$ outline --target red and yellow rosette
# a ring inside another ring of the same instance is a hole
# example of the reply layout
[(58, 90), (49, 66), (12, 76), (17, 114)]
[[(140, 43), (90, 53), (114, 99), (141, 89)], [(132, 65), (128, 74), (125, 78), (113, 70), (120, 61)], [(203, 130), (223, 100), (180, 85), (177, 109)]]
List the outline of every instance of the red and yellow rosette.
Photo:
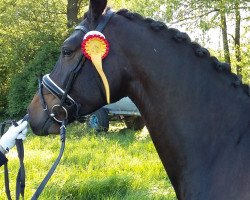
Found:
[(105, 74), (103, 70), (102, 63), (102, 59), (103, 59), (108, 55), (109, 51), (109, 44), (104, 35), (101, 33), (97, 31), (90, 31), (90, 32), (86, 34), (82, 43), (82, 51), (85, 56), (92, 61), (92, 62), (100, 76), (103, 82), (106, 94), (107, 103), (110, 103), (110, 90), (108, 81)]

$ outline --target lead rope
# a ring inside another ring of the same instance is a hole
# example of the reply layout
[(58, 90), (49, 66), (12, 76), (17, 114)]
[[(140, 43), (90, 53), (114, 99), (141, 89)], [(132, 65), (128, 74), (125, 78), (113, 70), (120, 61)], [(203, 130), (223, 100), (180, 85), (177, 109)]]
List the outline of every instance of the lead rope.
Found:
[[(16, 139), (16, 146), (18, 154), (18, 155), (20, 166), (16, 180), (16, 200), (19, 200), (21, 194), (23, 200), (24, 200), (25, 181), (25, 169), (23, 159), (24, 161), (24, 153), (23, 140), (21, 139)], [(17, 121), (13, 121), (13, 125), (16, 126), (18, 126), (19, 125), (15, 122)]]
[[(17, 151), (19, 159), (20, 166), (17, 177), (16, 178), (16, 200), (19, 200), (20, 198), (20, 194), (22, 197), (23, 200), (24, 198), (25, 180), (25, 170), (23, 161), (24, 157), (24, 152), (23, 143), (22, 139), (16, 139), (16, 143)], [(4, 172), (5, 188), (5, 192), (8, 199), (8, 200), (12, 200), (9, 185), (9, 180), (8, 165), (6, 162), (4, 165)], [(1, 124), (1, 137), (4, 133), (5, 127), (7, 124), (13, 124), (14, 126), (18, 126), (18, 124), (13, 120), (14, 121), (9, 120), (11, 121), (7, 121)], [(27, 116), (26, 117), (27, 119)], [(25, 118), (24, 119), (25, 121)]]
[[(65, 148), (66, 132), (66, 128), (67, 120), (64, 120), (61, 125), (60, 130), (61, 147), (60, 152), (55, 162), (50, 169), (46, 176), (43, 180), (34, 194), (31, 199), (33, 200), (37, 200), (47, 183), (53, 174), (62, 157)], [(16, 180), (16, 200), (20, 200), (20, 193), (21, 195), (23, 200), (24, 200), (25, 179), (25, 170), (23, 161), (24, 157), (24, 151), (22, 139), (16, 139), (16, 144), (20, 165), (20, 166)], [(12, 200), (10, 191), (9, 182), (8, 164), (6, 162), (4, 165), (4, 172), (5, 188), (5, 192), (8, 200)], [(2, 123), (1, 124), (1, 130), (0, 135), (1, 137), (4, 133), (5, 127), (7, 124), (12, 124), (15, 126), (19, 125), (14, 121), (7, 121)]]
[[(8, 199), (8, 200), (12, 200), (9, 187), (9, 179), (8, 166), (6, 162), (4, 165), (4, 172), (5, 188), (5, 192)], [(4, 132), (6, 124), (11, 124), (11, 121), (5, 121), (7, 122), (3, 122), (1, 125), (1, 137), (4, 133)]]
[(8, 166), (6, 162), (4, 165), (4, 172), (5, 186), (5, 192), (8, 199), (8, 200), (12, 200), (9, 187), (9, 181)]
[(44, 188), (47, 183), (53, 174), (56, 168), (60, 161), (63, 154), (65, 148), (66, 132), (66, 128), (67, 120), (64, 120), (60, 128), (60, 134), (61, 142), (61, 147), (60, 152), (55, 162), (50, 169), (46, 176), (43, 180), (34, 194), (31, 199), (32, 200), (37, 200)]

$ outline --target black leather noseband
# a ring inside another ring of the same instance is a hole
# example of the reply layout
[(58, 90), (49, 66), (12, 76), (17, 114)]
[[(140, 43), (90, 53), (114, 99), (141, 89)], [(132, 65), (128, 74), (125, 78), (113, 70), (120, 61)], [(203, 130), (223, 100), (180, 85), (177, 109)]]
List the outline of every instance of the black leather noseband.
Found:
[[(59, 87), (58, 86), (49, 76), (49, 74), (45, 75), (44, 75), (42, 79), (42, 83), (46, 89), (48, 89), (51, 93), (55, 95), (60, 99), (65, 95), (65, 91), (63, 90)], [(66, 99), (67, 97), (67, 99), (70, 103), (74, 104), (75, 102), (73, 98), (67, 94)]]

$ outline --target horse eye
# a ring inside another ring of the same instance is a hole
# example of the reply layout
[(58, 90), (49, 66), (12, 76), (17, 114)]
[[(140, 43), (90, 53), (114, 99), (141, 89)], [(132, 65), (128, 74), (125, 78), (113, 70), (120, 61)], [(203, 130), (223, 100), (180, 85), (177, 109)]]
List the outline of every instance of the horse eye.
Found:
[(63, 56), (70, 56), (71, 55), (73, 51), (69, 49), (65, 49), (67, 48), (63, 49), (62, 48), (62, 52)]

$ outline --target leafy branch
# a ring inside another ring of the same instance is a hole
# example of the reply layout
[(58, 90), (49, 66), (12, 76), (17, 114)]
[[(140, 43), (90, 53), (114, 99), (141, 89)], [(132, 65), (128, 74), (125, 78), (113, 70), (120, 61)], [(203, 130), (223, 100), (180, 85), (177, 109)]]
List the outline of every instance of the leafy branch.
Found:
[(192, 15), (194, 16), (187, 17), (173, 22), (170, 23), (172, 24), (177, 24), (184, 21), (191, 20), (198, 18), (201, 18), (214, 12), (218, 12), (221, 10), (217, 9), (215, 9), (210, 11), (209, 11), (200, 15), (196, 16)]

